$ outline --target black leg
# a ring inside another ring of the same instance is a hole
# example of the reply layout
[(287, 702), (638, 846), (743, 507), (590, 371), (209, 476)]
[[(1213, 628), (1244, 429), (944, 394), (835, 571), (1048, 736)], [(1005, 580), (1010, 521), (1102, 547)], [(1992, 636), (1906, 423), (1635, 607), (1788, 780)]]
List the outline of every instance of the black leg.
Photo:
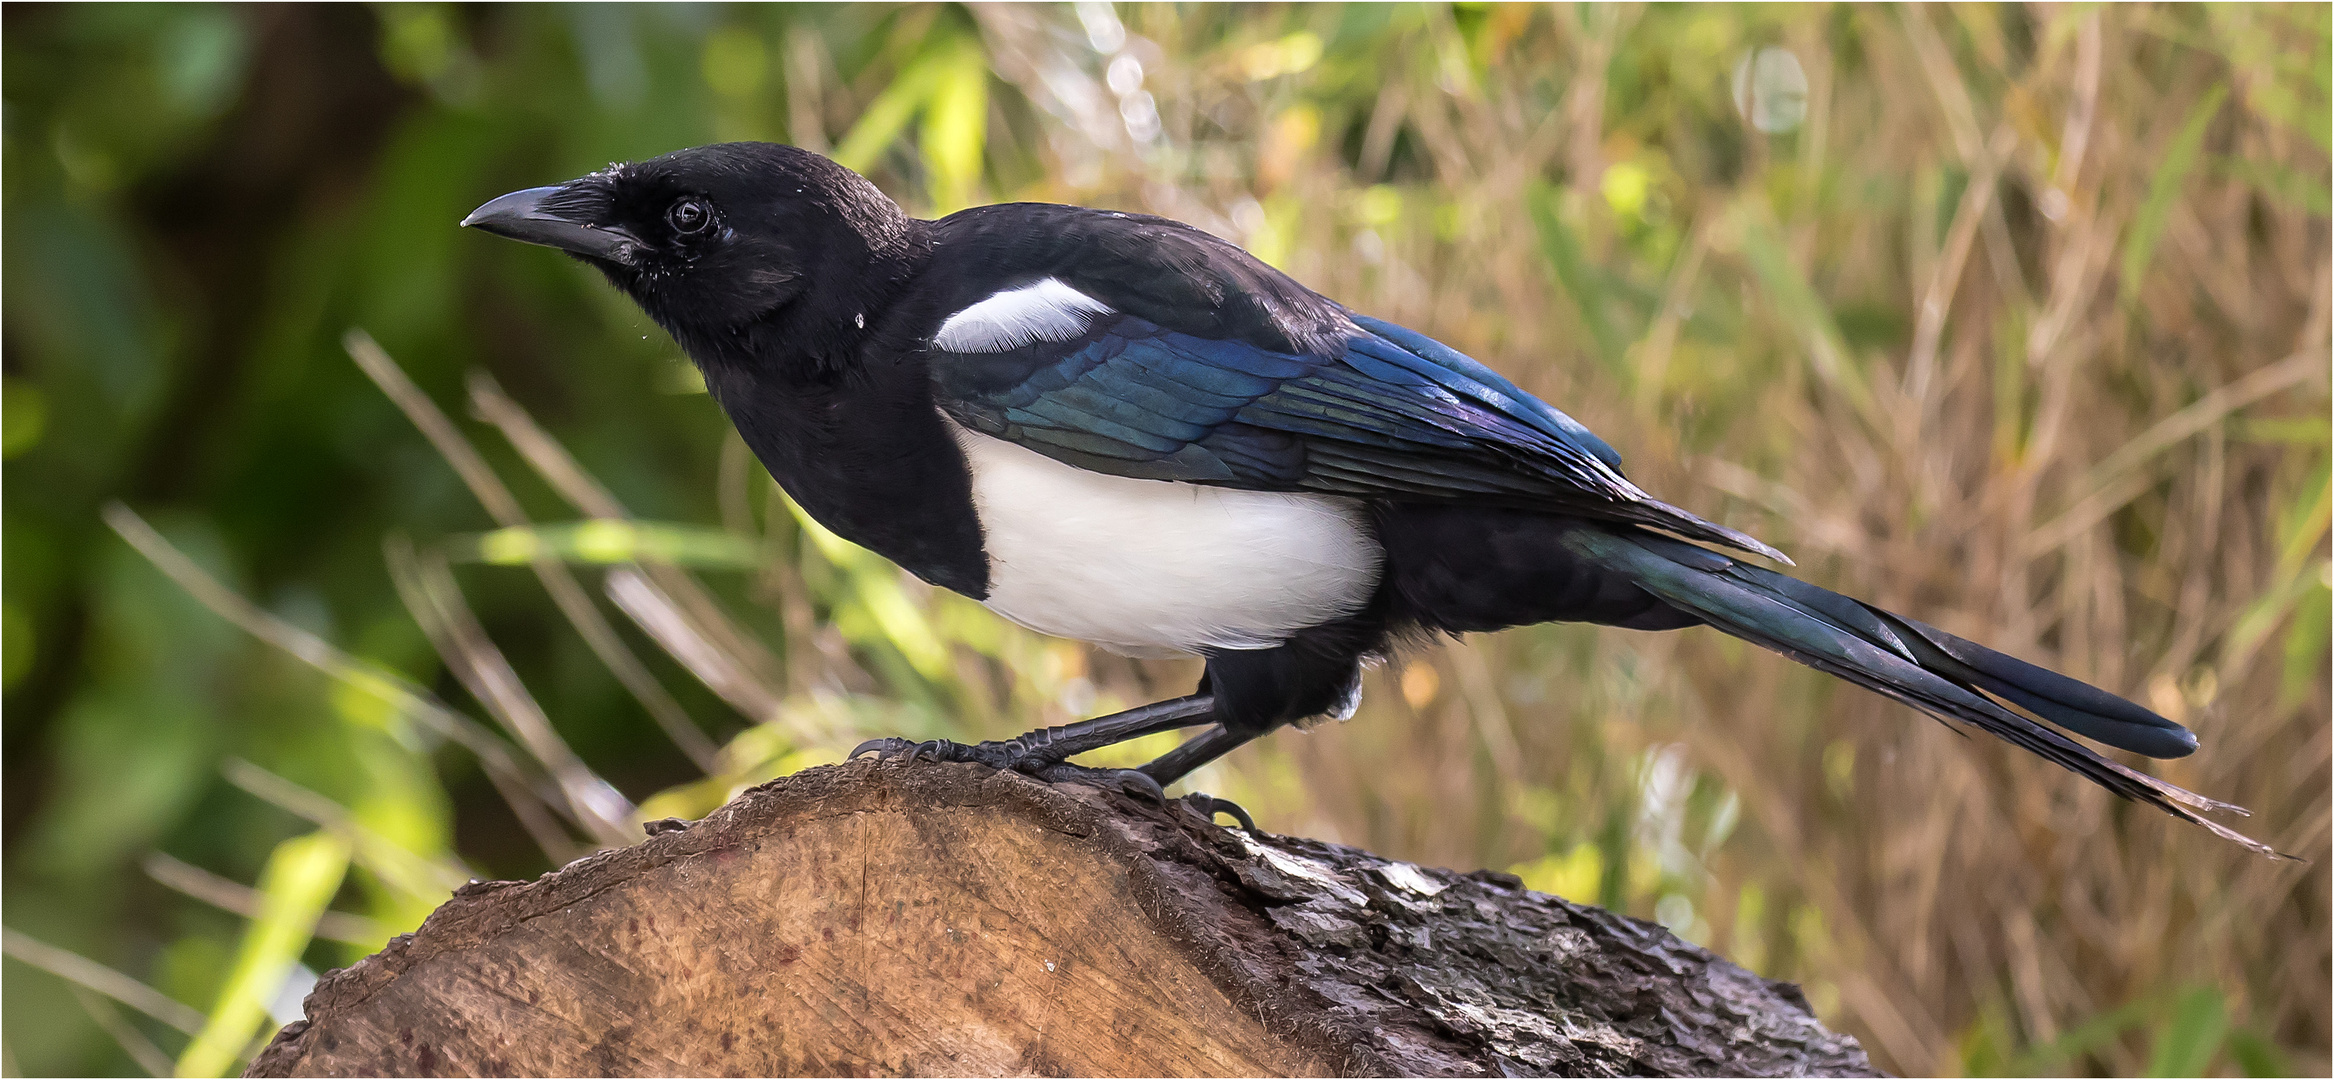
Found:
[(1180, 780), (1193, 771), (1262, 735), (1263, 731), (1236, 731), (1222, 725), (1217, 725), (1138, 769), (1163, 787)]
[(1037, 730), (1007, 741), (1009, 745), (1019, 746), (1024, 754), (1053, 763), (1095, 749), (1157, 733), (1213, 721), (1215, 695), (1204, 693), (1169, 700), (1061, 726)]
[[(1136, 770), (1163, 788), (1193, 771), (1260, 736), (1264, 732), (1244, 729), (1237, 731), (1221, 723)], [(1195, 791), (1183, 797), (1184, 802), (1210, 821), (1217, 813), (1229, 814), (1247, 831), (1254, 834), (1258, 830), (1251, 816), (1236, 803)]]
[(1053, 780), (1108, 778), (1165, 803), (1162, 788), (1145, 773), (1134, 770), (1091, 770), (1063, 763), (1067, 757), (1155, 733), (1213, 721), (1215, 702), (1213, 694), (1195, 694), (1065, 725), (1033, 731), (1008, 740), (967, 745), (943, 739), (919, 743), (896, 737), (867, 740), (853, 750), (850, 758), (872, 751), (881, 757), (911, 762), (925, 757), (937, 761), (973, 762)]

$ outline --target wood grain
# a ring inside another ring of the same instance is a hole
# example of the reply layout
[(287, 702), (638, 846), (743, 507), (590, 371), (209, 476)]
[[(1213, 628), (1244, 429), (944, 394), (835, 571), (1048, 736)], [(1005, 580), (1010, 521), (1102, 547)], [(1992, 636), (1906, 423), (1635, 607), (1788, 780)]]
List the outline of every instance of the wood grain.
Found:
[(1164, 810), (1076, 784), (1056, 787), (975, 766), (860, 762), (804, 772), (751, 791), (700, 823), (583, 860), (529, 883), (474, 883), (381, 953), (322, 980), (296, 1021), (255, 1062), (250, 1075), (1311, 1075), (1334, 1073), (1869, 1073), (1860, 1048), (1816, 1024), (1794, 988), (1761, 980), (1651, 926), (1518, 889), (1507, 878), (1423, 869), (1328, 845), (1224, 831), (1180, 805)]

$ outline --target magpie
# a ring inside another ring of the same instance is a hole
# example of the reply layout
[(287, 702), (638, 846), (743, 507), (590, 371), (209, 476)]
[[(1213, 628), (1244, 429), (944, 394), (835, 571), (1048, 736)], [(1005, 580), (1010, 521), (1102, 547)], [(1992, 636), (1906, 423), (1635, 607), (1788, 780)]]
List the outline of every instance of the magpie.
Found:
[(909, 216), (863, 177), (812, 152), (772, 143), (729, 143), (689, 149), (490, 200), (461, 224), (564, 251), (597, 268), (679, 343), (744, 441), (801, 508), (831, 530), (1030, 629), (1135, 656), (1199, 655), (1206, 667), (1194, 694), (994, 743), (870, 741), (857, 754), (980, 762), (1053, 780), (1086, 775), (1069, 756), (1168, 729), (1205, 729), (1122, 779), (1151, 793), (1275, 728), (1353, 715), (1365, 666), (1411, 640), (1562, 620), (1650, 631), (1710, 626), (1953, 723), (1995, 734), (2108, 789), (2260, 851), (2270, 850), (2198, 814), (2239, 810), (2107, 759), (2062, 731), (2151, 758), (2180, 758), (2198, 745), (2185, 727), (2113, 694), (1749, 561), (1790, 561), (1761, 541), (1658, 500), (1624, 476), (1620, 453), (1581, 424), (1472, 358), (1420, 333), (1344, 308), (1210, 233), (1161, 217), (1049, 204), (993, 204), (926, 221)]

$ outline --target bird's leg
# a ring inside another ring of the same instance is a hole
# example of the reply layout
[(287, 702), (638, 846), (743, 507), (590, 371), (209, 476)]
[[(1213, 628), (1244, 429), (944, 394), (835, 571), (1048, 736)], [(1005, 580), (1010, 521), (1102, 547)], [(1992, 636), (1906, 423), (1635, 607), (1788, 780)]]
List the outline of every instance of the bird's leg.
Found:
[(933, 740), (919, 743), (896, 737), (867, 740), (851, 751), (852, 758), (871, 751), (880, 757), (911, 762), (925, 757), (938, 761), (981, 763), (1003, 770), (1017, 771), (1051, 781), (1079, 779), (1107, 779), (1166, 803), (1161, 785), (1139, 770), (1097, 770), (1066, 764), (1067, 757), (1155, 733), (1208, 722), (1214, 712), (1214, 695), (1202, 693), (1169, 700), (1061, 726), (1036, 730), (1011, 739), (967, 745), (947, 740)]
[(1162, 786), (1171, 785), (1197, 769), (1264, 734), (1262, 730), (1236, 730), (1219, 724), (1138, 769)]
[[(1136, 770), (1162, 788), (1176, 782), (1197, 769), (1262, 735), (1263, 730), (1238, 730), (1219, 724)], [(1212, 821), (1217, 813), (1233, 816), (1247, 832), (1258, 832), (1252, 817), (1239, 804), (1195, 791), (1183, 797), (1184, 802)]]

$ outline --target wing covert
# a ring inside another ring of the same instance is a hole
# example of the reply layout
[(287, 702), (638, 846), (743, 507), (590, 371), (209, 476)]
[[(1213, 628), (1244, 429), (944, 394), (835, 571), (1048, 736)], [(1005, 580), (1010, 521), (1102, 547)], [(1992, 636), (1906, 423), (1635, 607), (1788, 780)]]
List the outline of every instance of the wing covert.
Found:
[(997, 352), (961, 353), (934, 347), (930, 357), (937, 402), (959, 424), (1076, 466), (1115, 475), (1243, 488), (1433, 502), (1466, 500), (1625, 521), (1780, 559), (1780, 554), (1751, 538), (1655, 500), (1619, 473), (1620, 455), (1583, 426), (1471, 358), (1404, 327), (1356, 316), (1356, 332), (1334, 352), (1284, 353), (1246, 341), (1201, 337), (1105, 308), (1073, 338), (1023, 344)]

